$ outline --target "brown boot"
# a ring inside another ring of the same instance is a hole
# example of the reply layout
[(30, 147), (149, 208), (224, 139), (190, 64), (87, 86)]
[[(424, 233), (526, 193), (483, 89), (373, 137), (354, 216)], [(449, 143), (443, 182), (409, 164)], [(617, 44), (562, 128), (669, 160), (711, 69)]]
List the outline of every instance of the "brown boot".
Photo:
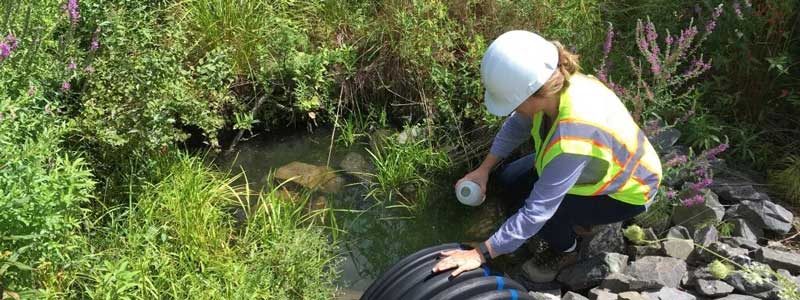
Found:
[(571, 251), (573, 252), (559, 254), (558, 257), (535, 257), (530, 259), (523, 264), (522, 269), (526, 277), (533, 282), (538, 283), (552, 282), (562, 269), (575, 264), (578, 258), (578, 251)]

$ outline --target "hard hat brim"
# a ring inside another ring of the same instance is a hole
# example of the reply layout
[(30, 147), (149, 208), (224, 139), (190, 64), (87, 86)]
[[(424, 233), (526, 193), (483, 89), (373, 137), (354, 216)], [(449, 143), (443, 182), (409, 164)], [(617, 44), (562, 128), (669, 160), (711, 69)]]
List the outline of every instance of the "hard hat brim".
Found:
[(510, 115), (514, 111), (518, 105), (515, 105), (507, 101), (500, 100), (493, 97), (491, 95), (487, 90), (484, 95), (484, 103), (486, 107), (488, 112), (493, 115), (502, 117)]

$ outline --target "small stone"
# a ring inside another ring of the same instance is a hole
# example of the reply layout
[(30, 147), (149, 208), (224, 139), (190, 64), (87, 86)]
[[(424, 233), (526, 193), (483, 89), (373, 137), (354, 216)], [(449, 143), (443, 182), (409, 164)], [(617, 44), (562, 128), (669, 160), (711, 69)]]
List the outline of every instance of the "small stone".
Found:
[(686, 262), (679, 259), (669, 257), (647, 256), (633, 262), (626, 269), (624, 273), (641, 281), (658, 283), (662, 286), (673, 287), (678, 287), (682, 279), (687, 272)]
[(763, 238), (764, 234), (762, 229), (754, 226), (747, 221), (741, 218), (737, 218), (730, 221), (734, 226), (732, 237), (737, 237), (742, 238), (746, 240), (752, 241), (757, 243), (760, 238)]
[(667, 238), (678, 239), (691, 239), (692, 237), (689, 232), (687, 228), (683, 226), (677, 225), (678, 226), (674, 226), (669, 230), (667, 234)]
[(700, 267), (689, 272), (684, 283), (682, 283), (686, 286), (692, 287), (697, 286), (697, 282), (702, 279), (708, 281), (713, 280), (717, 280), (711, 273), (708, 267)]
[(539, 292), (531, 291), (527, 293), (535, 300), (561, 300), (561, 298), (551, 294)]
[(715, 242), (708, 246), (709, 251), (708, 251), (699, 256), (700, 259), (705, 262), (710, 262), (718, 258), (718, 257), (709, 252), (716, 253), (724, 257), (733, 257), (742, 255), (747, 256), (748, 250), (741, 248), (734, 248), (729, 245), (722, 242)]
[(645, 239), (648, 241), (654, 241), (658, 240), (658, 238), (653, 229), (649, 227), (644, 229), (645, 235)]
[(695, 296), (677, 289), (668, 287), (662, 287), (659, 291), (655, 292), (645, 292), (642, 294), (650, 299), (655, 300), (696, 300)]
[(694, 249), (694, 242), (690, 239), (671, 239), (663, 242), (663, 247), (666, 254), (668, 256), (676, 258), (683, 260), (687, 259)]
[(599, 285), (607, 275), (617, 272), (621, 272), (624, 270), (628, 260), (628, 256), (617, 253), (600, 253), (602, 254), (589, 259), (581, 261), (576, 264), (561, 270), (557, 277), (557, 281), (562, 283), (567, 286), (570, 290), (582, 290)]
[(649, 256), (658, 256), (663, 255), (663, 250), (660, 243), (651, 243), (644, 245), (627, 245), (625, 253), (628, 255), (634, 260), (642, 257)]
[(794, 217), (792, 213), (781, 206), (767, 200), (761, 201), (749, 201), (745, 200), (729, 211), (730, 218), (739, 217), (745, 219), (756, 227), (782, 234), (788, 233), (792, 227), (792, 221)]
[(620, 300), (649, 300), (646, 298), (638, 292), (630, 291), (627, 292), (619, 293), (618, 296)]
[(615, 293), (630, 291), (640, 291), (652, 289), (657, 289), (663, 286), (655, 281), (643, 281), (622, 273), (611, 273), (602, 282), (599, 287)]
[(605, 252), (619, 253), (624, 250), (624, 241), (621, 228), (621, 222), (603, 225), (598, 225), (593, 230), (594, 233), (588, 238), (583, 238), (579, 246), (579, 260), (585, 260)]
[(274, 175), (276, 179), (286, 181), (291, 181), (297, 184), (310, 189), (319, 189), (328, 193), (336, 193), (340, 191), (346, 182), (330, 168), (323, 166), (317, 166), (296, 161), (278, 168)]
[(766, 264), (775, 269), (785, 269), (793, 273), (800, 273), (800, 255), (794, 252), (782, 251), (765, 247), (763, 247), (756, 251), (755, 259), (760, 262)]
[[(719, 233), (715, 226), (706, 226), (695, 231), (694, 240), (698, 245), (703, 247), (707, 247), (711, 244), (719, 240)], [(703, 249), (698, 247), (698, 253), (702, 255)]]
[(701, 225), (718, 222), (722, 220), (725, 214), (725, 209), (719, 202), (716, 195), (709, 190), (703, 190), (702, 193), (704, 199), (703, 203), (687, 207), (680, 205), (674, 207), (671, 219), (672, 223), (679, 225), (682, 225), (693, 230), (697, 228)]
[(589, 300), (589, 299), (577, 293), (570, 291), (569, 291), (560, 299), (565, 300)]
[(598, 288), (594, 288), (589, 291), (589, 299), (592, 300), (616, 300), (618, 299), (618, 295), (614, 293), (612, 293), (605, 289)]
[(748, 295), (732, 294), (721, 298), (715, 299), (718, 300), (761, 300), (761, 299), (751, 296)]
[(663, 153), (667, 150), (673, 147), (681, 136), (681, 132), (673, 127), (669, 127), (659, 131), (659, 132), (652, 136), (647, 138), (656, 149), (657, 149), (659, 153)]
[(720, 297), (728, 295), (734, 291), (734, 287), (722, 281), (718, 280), (709, 280), (699, 279), (697, 282), (697, 291), (705, 296), (714, 297)]

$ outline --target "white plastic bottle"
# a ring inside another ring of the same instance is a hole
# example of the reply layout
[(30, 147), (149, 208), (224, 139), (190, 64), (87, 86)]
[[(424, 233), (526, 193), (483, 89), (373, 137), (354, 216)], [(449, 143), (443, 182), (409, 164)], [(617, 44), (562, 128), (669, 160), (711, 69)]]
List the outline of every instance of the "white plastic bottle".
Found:
[(485, 196), (482, 192), (480, 186), (476, 182), (468, 180), (464, 180), (456, 186), (456, 195), (459, 201), (463, 204), (470, 206), (479, 206), (485, 200)]

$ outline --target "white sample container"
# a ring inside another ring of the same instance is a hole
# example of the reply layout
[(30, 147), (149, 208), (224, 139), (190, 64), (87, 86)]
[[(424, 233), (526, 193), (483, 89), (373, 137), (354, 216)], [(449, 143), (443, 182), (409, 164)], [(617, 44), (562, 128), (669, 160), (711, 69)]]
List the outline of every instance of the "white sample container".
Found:
[(485, 196), (482, 192), (480, 186), (476, 182), (469, 180), (465, 180), (456, 185), (456, 195), (459, 201), (463, 204), (470, 206), (478, 206), (484, 202)]

